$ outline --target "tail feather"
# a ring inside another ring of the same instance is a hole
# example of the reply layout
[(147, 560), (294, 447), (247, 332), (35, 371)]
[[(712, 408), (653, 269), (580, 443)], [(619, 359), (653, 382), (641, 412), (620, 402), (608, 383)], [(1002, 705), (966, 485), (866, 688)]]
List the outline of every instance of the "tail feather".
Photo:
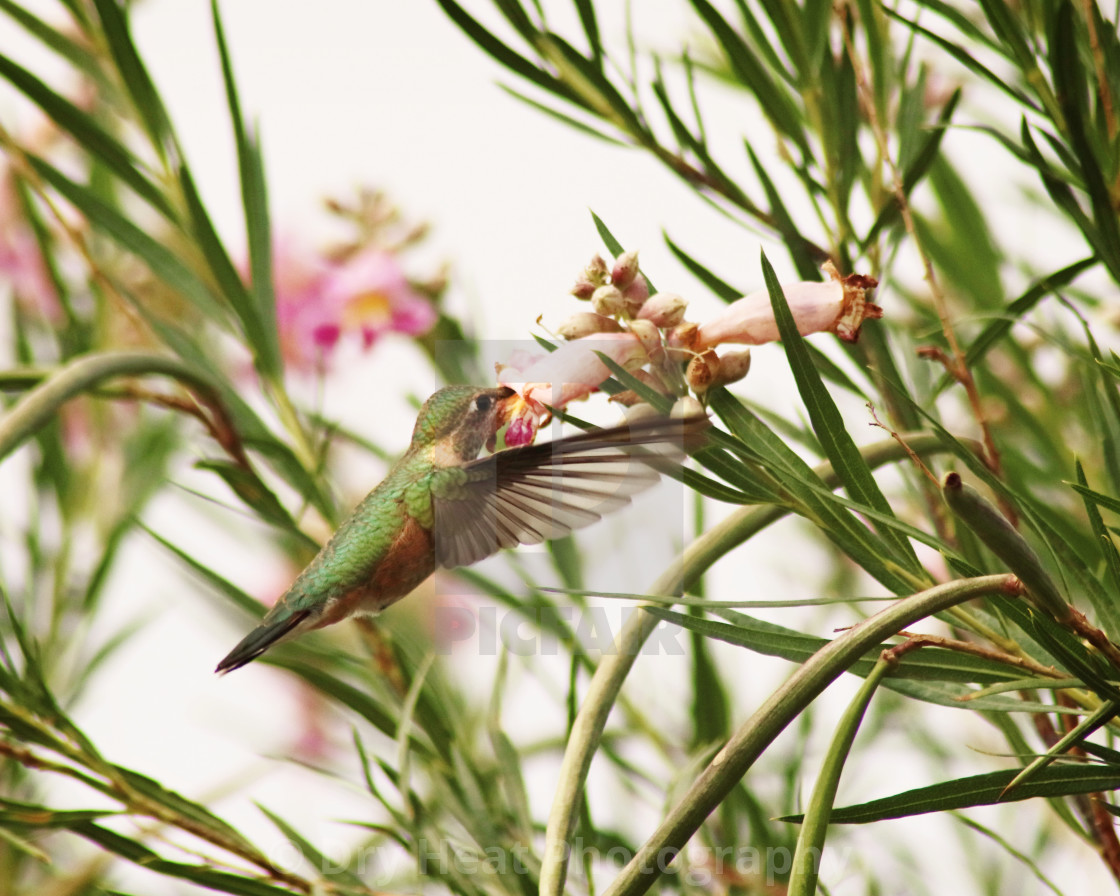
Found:
[(239, 668), (256, 659), (272, 646), (291, 633), (308, 617), (310, 611), (302, 610), (277, 620), (264, 622), (242, 639), (224, 659), (216, 667), (216, 674), (224, 674)]

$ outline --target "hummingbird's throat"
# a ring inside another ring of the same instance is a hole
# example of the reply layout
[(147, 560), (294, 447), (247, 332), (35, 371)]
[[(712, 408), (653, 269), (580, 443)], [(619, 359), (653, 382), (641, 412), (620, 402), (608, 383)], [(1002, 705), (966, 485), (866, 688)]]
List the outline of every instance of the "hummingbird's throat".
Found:
[(430, 459), (433, 465), (439, 467), (452, 467), (462, 464), (464, 460), (456, 446), (456, 436), (452, 435), (434, 443), (430, 451)]

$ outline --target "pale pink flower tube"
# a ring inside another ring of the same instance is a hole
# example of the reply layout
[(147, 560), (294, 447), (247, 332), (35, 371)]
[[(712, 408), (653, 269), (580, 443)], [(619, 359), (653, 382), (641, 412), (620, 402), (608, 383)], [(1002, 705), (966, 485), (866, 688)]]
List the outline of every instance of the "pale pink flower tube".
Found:
[(510, 407), (511, 422), (505, 438), (508, 445), (529, 444), (534, 437), (540, 420), (547, 412), (547, 406), (560, 408), (595, 391), (612, 374), (597, 353), (602, 353), (624, 368), (630, 369), (641, 366), (648, 358), (640, 340), (631, 332), (597, 334), (565, 343), (549, 354), (540, 357), (520, 368), (511, 364), (499, 369), (499, 384), (511, 387), (519, 394), (521, 400)]
[[(882, 317), (882, 309), (867, 300), (865, 292), (878, 284), (873, 278), (856, 274), (841, 279), (830, 264), (824, 268), (833, 278), (827, 282), (801, 282), (781, 286), (799, 332), (804, 335), (820, 332), (832, 332), (845, 341), (856, 342), (862, 321)], [(760, 289), (728, 305), (720, 314), (698, 327), (694, 349), (702, 350), (726, 343), (755, 345), (779, 340), (780, 336), (767, 289)]]

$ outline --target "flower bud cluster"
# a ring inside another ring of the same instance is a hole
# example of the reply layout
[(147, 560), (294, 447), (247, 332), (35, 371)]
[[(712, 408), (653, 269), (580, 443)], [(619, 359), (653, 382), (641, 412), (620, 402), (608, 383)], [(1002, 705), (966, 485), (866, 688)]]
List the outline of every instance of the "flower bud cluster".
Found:
[[(640, 271), (637, 252), (628, 250), (609, 264), (596, 254), (578, 277), (570, 294), (590, 304), (591, 310), (580, 311), (563, 322), (556, 331), (567, 342), (551, 354), (529, 361), (513, 362), (499, 369), (499, 381), (517, 390), (510, 415), (509, 444), (530, 442), (547, 407), (561, 407), (598, 389), (611, 373), (601, 357), (608, 357), (647, 387), (667, 395), (682, 395), (688, 390), (700, 398), (713, 387), (733, 383), (747, 376), (751, 363), (750, 349), (715, 351), (724, 345), (756, 345), (780, 338), (767, 290), (758, 290), (734, 302), (703, 324), (685, 319), (689, 303), (676, 293), (650, 293), (649, 283)], [(867, 300), (867, 292), (878, 284), (873, 278), (857, 274), (841, 277), (830, 261), (823, 269), (829, 280), (788, 284), (782, 289), (801, 335), (829, 331), (847, 341), (856, 341), (863, 320), (881, 317), (882, 310)], [(639, 393), (629, 390), (614, 396), (613, 400), (628, 405), (640, 403)]]
[(590, 301), (597, 314), (612, 317), (620, 315), (632, 316), (643, 304), (649, 296), (648, 281), (640, 274), (637, 251), (621, 253), (610, 268), (599, 254), (594, 255), (588, 265), (580, 274), (570, 292), (578, 299)]

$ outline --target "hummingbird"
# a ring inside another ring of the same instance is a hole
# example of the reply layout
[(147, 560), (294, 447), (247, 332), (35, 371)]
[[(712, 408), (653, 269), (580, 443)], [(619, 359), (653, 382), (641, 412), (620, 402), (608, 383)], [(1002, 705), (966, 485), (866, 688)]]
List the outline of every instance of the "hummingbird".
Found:
[(692, 446), (709, 421), (703, 414), (681, 419), (654, 416), (612, 428), (598, 429), (536, 445), (513, 447), (478, 457), (505, 421), (514, 389), (450, 385), (438, 391), (422, 405), (408, 448), (255, 628), (215, 668), (220, 675), (248, 664), (274, 645), (357, 614), (373, 615), (411, 592), (437, 569), (470, 565), (504, 548), (541, 543), (597, 521), (602, 515), (629, 502), (630, 496), (655, 483), (665, 455), (656, 453), (658, 446)]

